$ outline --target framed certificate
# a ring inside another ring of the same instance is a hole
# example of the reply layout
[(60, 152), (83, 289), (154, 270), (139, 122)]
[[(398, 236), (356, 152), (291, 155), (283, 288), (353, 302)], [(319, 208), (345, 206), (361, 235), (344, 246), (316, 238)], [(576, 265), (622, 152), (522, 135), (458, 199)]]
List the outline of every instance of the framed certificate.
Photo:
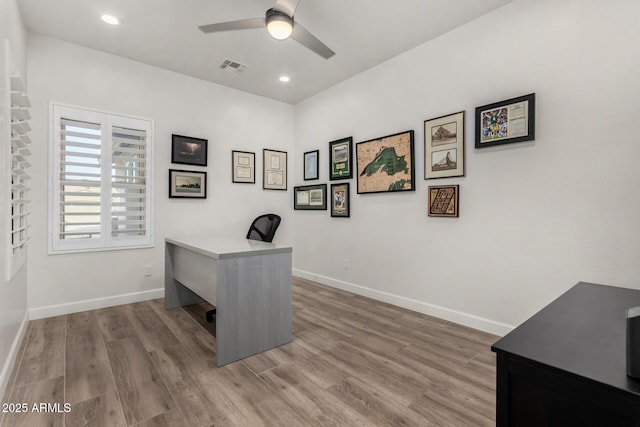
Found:
[(232, 151), (232, 183), (255, 183), (255, 153), (251, 152), (237, 151)]
[(270, 190), (287, 190), (287, 152), (268, 149), (263, 149), (263, 188)]

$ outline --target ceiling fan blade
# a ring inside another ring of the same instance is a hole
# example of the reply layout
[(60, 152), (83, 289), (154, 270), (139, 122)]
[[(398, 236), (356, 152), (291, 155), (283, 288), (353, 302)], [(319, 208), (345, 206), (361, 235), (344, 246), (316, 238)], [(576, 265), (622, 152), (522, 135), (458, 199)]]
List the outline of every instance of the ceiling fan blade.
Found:
[(324, 59), (328, 59), (336, 54), (335, 52), (328, 47), (312, 34), (297, 22), (295, 22), (291, 38), (299, 42), (299, 43), (323, 57)]
[(277, 0), (274, 9), (276, 9), (287, 14), (289, 17), (293, 17), (295, 11), (299, 2), (299, 0)]
[(261, 18), (256, 18), (233, 21), (212, 24), (199, 26), (198, 28), (205, 33), (228, 31), (261, 28), (265, 27), (265, 18), (259, 17)]

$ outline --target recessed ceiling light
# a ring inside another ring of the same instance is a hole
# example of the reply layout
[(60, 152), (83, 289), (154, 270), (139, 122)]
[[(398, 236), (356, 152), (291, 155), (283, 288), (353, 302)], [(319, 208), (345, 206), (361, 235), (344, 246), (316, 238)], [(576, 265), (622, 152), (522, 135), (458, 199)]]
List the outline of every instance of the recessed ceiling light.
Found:
[(106, 14), (101, 16), (102, 21), (111, 25), (117, 25), (119, 24), (119, 20), (115, 17), (111, 15), (106, 15)]
[(290, 77), (284, 75), (279, 77), (280, 82), (284, 82), (285, 83), (290, 81)]

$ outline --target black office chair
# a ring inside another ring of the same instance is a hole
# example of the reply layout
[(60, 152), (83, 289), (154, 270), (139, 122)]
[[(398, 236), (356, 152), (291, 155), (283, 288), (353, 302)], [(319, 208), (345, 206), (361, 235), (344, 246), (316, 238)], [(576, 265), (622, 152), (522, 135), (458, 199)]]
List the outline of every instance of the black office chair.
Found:
[[(281, 221), (281, 217), (275, 214), (265, 214), (257, 217), (252, 223), (248, 231), (246, 238), (252, 240), (268, 242), (272, 242), (273, 239)], [(211, 323), (216, 312), (216, 308), (206, 312), (206, 318), (207, 322)]]
[(272, 242), (273, 239), (281, 221), (281, 217), (275, 214), (265, 214), (256, 218), (252, 223), (246, 237), (248, 239), (268, 242)]

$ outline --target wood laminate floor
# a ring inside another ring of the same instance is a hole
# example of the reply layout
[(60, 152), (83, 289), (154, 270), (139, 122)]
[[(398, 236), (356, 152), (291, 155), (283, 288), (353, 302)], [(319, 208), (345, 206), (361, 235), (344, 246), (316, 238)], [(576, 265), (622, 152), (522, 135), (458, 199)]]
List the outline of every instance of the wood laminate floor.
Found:
[[(293, 342), (220, 368), (215, 366), (215, 342), (204, 320), (205, 305), (166, 310), (162, 299), (30, 321), (3, 403), (27, 403), (27, 413), (2, 413), (1, 426), (321, 426), (478, 426), (495, 424), (495, 358), (489, 347), (498, 337), (298, 278), (293, 278)], [(33, 411), (34, 404), (49, 403), (39, 411)]]

